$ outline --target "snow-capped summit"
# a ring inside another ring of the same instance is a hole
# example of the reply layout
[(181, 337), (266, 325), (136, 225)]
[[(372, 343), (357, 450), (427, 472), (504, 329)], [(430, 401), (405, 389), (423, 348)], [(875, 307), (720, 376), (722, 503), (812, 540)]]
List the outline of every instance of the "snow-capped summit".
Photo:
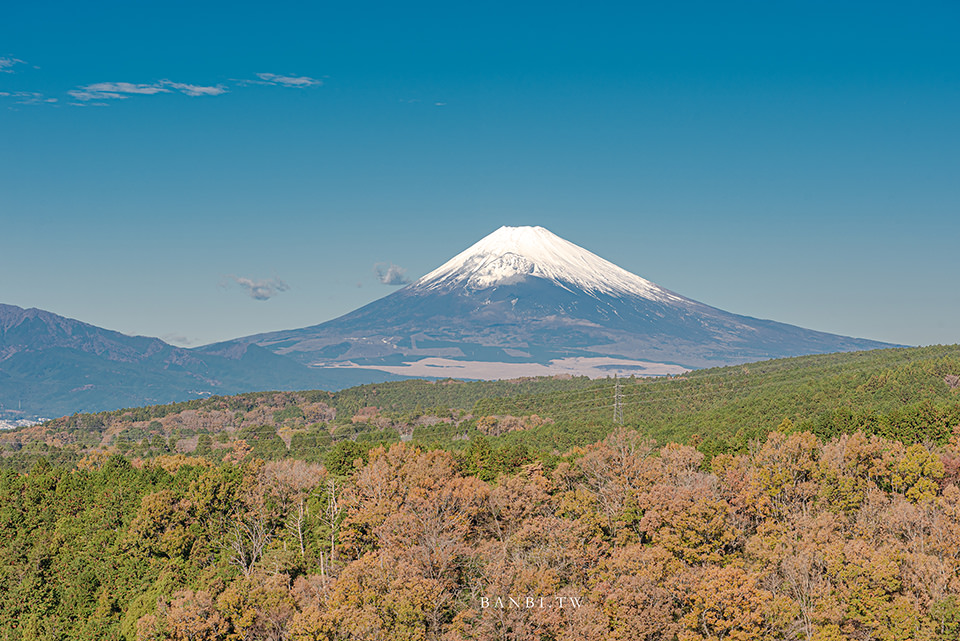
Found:
[(480, 290), (505, 284), (513, 284), (528, 277), (533, 277), (548, 280), (569, 290), (578, 289), (586, 293), (618, 296), (626, 294), (657, 301), (681, 300), (677, 295), (600, 257), (585, 249), (566, 240), (539, 226), (503, 226), (414, 283), (412, 287), (423, 290), (442, 289), (460, 284), (472, 290)]

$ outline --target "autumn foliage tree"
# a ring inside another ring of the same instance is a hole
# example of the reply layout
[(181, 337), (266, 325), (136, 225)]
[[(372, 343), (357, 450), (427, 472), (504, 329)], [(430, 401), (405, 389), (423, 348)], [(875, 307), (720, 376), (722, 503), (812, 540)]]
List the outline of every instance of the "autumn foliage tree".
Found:
[(505, 639), (538, 641), (637, 640), (956, 641), (960, 626), (960, 430), (943, 446), (898, 441), (857, 431), (826, 440), (780, 422), (766, 438), (712, 458), (688, 444), (658, 445), (633, 429), (618, 429), (599, 442), (501, 469), (482, 440), (455, 453), (401, 443), (362, 452), (342, 450), (351, 460), (336, 471), (301, 461), (221, 463), (176, 454), (133, 466), (119, 457), (104, 457), (72, 472), (38, 463), (29, 474), (0, 473), (0, 624), (8, 639), (263, 639), (297, 641), (391, 639), (438, 641)]

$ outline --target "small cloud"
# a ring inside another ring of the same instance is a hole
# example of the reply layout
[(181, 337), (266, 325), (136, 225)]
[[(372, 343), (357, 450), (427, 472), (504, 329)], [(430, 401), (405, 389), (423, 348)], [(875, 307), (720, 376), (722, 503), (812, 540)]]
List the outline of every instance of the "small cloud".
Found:
[(154, 95), (176, 91), (192, 97), (221, 95), (228, 90), (221, 85), (211, 86), (194, 85), (174, 82), (166, 79), (154, 83), (144, 84), (139, 84), (123, 82), (108, 82), (96, 83), (68, 91), (69, 95), (75, 99), (81, 101), (125, 99), (132, 95)]
[(169, 333), (161, 336), (161, 339), (166, 342), (173, 345), (186, 347), (195, 343), (195, 341), (181, 334), (173, 333)]
[(66, 92), (72, 97), (77, 100), (87, 102), (85, 101), (111, 99), (124, 99), (128, 97), (117, 93), (100, 92), (90, 91), (86, 89), (76, 89)]
[(69, 105), (79, 107), (105, 107), (109, 106), (109, 103), (103, 102), (70, 102)]
[(406, 269), (391, 263), (378, 263), (374, 266), (374, 270), (380, 282), (385, 285), (394, 286), (406, 285), (411, 282), (406, 276)]
[(289, 286), (283, 281), (278, 278), (264, 279), (253, 279), (231, 275), (226, 277), (241, 286), (252, 299), (259, 300), (267, 300), (275, 296), (281, 292), (289, 290)]
[(150, 95), (160, 93), (166, 93), (170, 91), (163, 87), (161, 83), (147, 84), (138, 84), (122, 82), (106, 82), (89, 85), (84, 89), (93, 92), (131, 94), (139, 94)]
[(445, 106), (448, 104), (445, 102), (435, 102), (435, 106)]
[[(211, 85), (200, 85), (177, 82), (168, 79), (164, 79), (150, 83), (102, 82), (77, 87), (66, 92), (73, 100), (68, 103), (75, 106), (107, 106), (111, 101), (122, 100), (135, 96), (179, 93), (190, 97), (217, 96), (228, 93), (229, 87), (223, 84)], [(233, 80), (234, 85), (242, 87), (255, 84), (301, 88), (322, 85), (322, 80), (304, 76), (289, 76), (267, 73), (260, 73), (257, 80)]]
[(179, 83), (175, 83), (170, 81), (163, 81), (167, 87), (170, 87), (188, 96), (194, 97), (201, 96), (214, 96), (226, 93), (227, 89), (223, 85), (209, 86), (203, 86)]
[(277, 85), (296, 88), (302, 88), (322, 85), (322, 81), (314, 78), (303, 76), (285, 76), (269, 73), (258, 73), (257, 76), (260, 80), (260, 84)]
[(0, 57), (0, 72), (5, 73), (15, 73), (15, 66), (19, 64), (26, 64), (23, 60), (7, 57)]
[(31, 105), (50, 104), (57, 103), (59, 99), (46, 97), (44, 94), (38, 92), (18, 91), (16, 92), (0, 92), (0, 97), (15, 98), (16, 104), (27, 105)]

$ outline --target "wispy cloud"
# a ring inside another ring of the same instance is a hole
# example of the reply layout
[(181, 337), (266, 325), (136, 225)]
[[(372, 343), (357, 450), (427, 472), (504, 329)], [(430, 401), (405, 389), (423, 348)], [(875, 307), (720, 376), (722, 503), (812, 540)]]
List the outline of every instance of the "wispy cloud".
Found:
[[(267, 300), (282, 292), (289, 290), (289, 286), (283, 281), (278, 278), (264, 279), (255, 279), (230, 275), (226, 278), (241, 286), (251, 298), (258, 300)], [(226, 283), (221, 283), (224, 287)]]
[(169, 333), (161, 336), (160, 338), (167, 343), (184, 347), (193, 345), (196, 341), (184, 335), (176, 333)]
[[(179, 93), (190, 97), (217, 96), (228, 93), (231, 89), (253, 85), (279, 86), (289, 88), (304, 88), (320, 86), (324, 83), (319, 79), (306, 76), (285, 75), (270, 73), (258, 73), (254, 80), (232, 80), (227, 84), (205, 85), (178, 82), (168, 79), (147, 83), (115, 82), (99, 82), (75, 87), (66, 91), (67, 103), (73, 106), (107, 106), (116, 101), (128, 99), (132, 97)], [(31, 92), (0, 92), (0, 97), (16, 98), (18, 104), (39, 104), (60, 102), (57, 98), (48, 98), (42, 94)], [(15, 66), (26, 63), (19, 59), (11, 57), (0, 57), (0, 72), (13, 74)]]
[(374, 270), (380, 282), (385, 285), (394, 286), (398, 286), (408, 284), (412, 281), (406, 277), (406, 269), (391, 263), (378, 263), (374, 266)]
[(259, 82), (253, 81), (259, 84), (276, 85), (295, 88), (302, 88), (323, 85), (321, 80), (305, 76), (288, 76), (269, 73), (258, 73)]
[(162, 82), (153, 84), (138, 84), (122, 82), (105, 83), (98, 83), (86, 86), (86, 90), (93, 92), (135, 94), (141, 94), (150, 95), (158, 93), (165, 93), (169, 91), (162, 86)]
[(132, 95), (152, 95), (164, 93), (178, 92), (192, 97), (220, 95), (228, 91), (223, 85), (209, 86), (195, 85), (175, 82), (168, 80), (162, 80), (154, 83), (139, 84), (124, 82), (102, 82), (84, 86), (68, 91), (69, 96), (81, 101), (126, 99)]
[(26, 64), (23, 60), (18, 59), (9, 57), (0, 57), (0, 72), (5, 73), (14, 73), (16, 65), (21, 64)]
[(16, 92), (0, 92), (0, 97), (13, 98), (17, 104), (26, 105), (52, 104), (58, 102), (58, 98), (50, 98), (41, 93), (37, 92), (18, 91)]
[(164, 81), (167, 86), (180, 92), (188, 96), (196, 97), (197, 96), (214, 96), (226, 93), (227, 89), (223, 85), (209, 86), (194, 85), (181, 83), (176, 83), (168, 81)]

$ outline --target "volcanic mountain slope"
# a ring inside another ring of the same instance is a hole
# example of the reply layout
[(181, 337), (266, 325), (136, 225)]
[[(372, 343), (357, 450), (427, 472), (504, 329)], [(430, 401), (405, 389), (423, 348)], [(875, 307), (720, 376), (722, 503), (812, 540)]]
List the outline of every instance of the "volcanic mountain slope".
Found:
[(129, 336), (41, 310), (0, 304), (0, 419), (51, 417), (81, 411), (96, 411), (200, 398), (214, 394), (224, 394), (271, 389), (341, 388), (390, 376), (380, 372), (318, 371), (254, 345), (238, 344), (218, 344), (195, 349), (178, 348), (156, 338)]
[(568, 371), (577, 373), (632, 372), (643, 374), (676, 373), (690, 368), (733, 364), (777, 357), (891, 347), (885, 343), (830, 334), (726, 312), (671, 292), (539, 227), (502, 227), (407, 287), (341, 317), (316, 326), (248, 337), (238, 341), (256, 344), (316, 368), (356, 366), (398, 373), (448, 375), (470, 378), (499, 378), (489, 372), (511, 374)]

